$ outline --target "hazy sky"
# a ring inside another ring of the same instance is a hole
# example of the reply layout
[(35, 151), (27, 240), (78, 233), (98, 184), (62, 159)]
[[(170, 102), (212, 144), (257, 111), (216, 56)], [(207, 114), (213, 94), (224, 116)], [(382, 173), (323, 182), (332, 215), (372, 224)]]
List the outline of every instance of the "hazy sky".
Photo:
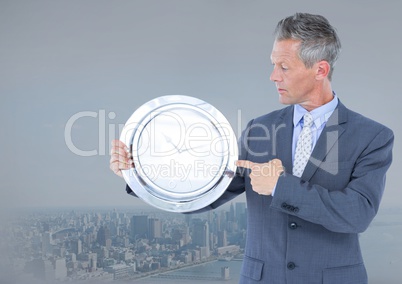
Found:
[[(337, 29), (344, 47), (333, 77), (333, 88), (343, 103), (349, 107), (390, 127), (395, 133), (394, 162), (390, 171), (383, 205), (401, 205), (402, 194), (398, 177), (401, 166), (401, 89), (402, 41), (400, 30), (402, 26), (401, 1), (245, 1), (225, 0), (193, 1), (189, 0), (159, 1), (103, 1), (99, 0), (73, 1), (37, 1), (0, 0), (0, 112), (2, 125), (1, 154), (0, 207), (61, 206), (135, 205), (139, 202), (124, 193), (124, 182), (109, 170), (109, 141), (119, 134), (110, 132), (125, 122), (136, 108), (149, 100), (162, 95), (180, 94), (198, 97), (214, 105), (228, 118), (237, 134), (249, 119), (281, 107), (274, 85), (269, 79), (272, 68), (269, 58), (273, 42), (272, 31), (279, 20), (296, 12), (318, 13), (326, 16)], [(76, 148), (86, 151), (97, 151), (97, 155), (85, 157), (73, 153), (66, 144), (65, 131), (68, 121), (78, 114), (86, 114), (74, 123), (72, 130), (72, 143)]]

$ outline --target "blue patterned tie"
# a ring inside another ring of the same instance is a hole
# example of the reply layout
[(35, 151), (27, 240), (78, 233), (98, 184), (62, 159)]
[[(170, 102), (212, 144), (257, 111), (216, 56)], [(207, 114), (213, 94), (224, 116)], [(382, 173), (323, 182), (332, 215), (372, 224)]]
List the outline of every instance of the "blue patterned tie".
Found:
[(303, 116), (304, 122), (303, 128), (298, 138), (296, 147), (294, 160), (293, 167), (293, 175), (298, 176), (296, 177), (301, 177), (305, 167), (308, 161), (311, 154), (312, 148), (312, 132), (311, 127), (313, 123), (313, 116), (309, 113), (307, 113)]

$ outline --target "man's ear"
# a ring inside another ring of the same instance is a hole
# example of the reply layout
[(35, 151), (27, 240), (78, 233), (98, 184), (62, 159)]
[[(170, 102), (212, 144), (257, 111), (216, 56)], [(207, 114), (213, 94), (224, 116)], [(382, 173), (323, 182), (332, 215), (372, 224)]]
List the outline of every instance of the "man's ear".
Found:
[(322, 80), (327, 77), (328, 77), (330, 70), (330, 65), (327, 61), (323, 60), (316, 63), (316, 80)]

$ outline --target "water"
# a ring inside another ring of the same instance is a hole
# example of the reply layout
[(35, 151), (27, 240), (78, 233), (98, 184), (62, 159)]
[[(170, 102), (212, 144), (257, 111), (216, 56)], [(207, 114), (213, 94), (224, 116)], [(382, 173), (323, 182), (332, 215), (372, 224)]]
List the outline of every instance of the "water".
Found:
[[(242, 261), (214, 261), (203, 264), (198, 265), (171, 271), (161, 274), (152, 276), (134, 281), (134, 283), (153, 284), (164, 283), (162, 284), (185, 283), (198, 283), (225, 284), (236, 284), (239, 282), (239, 278)], [(221, 267), (228, 267), (230, 272), (230, 280), (223, 280), (221, 277)]]

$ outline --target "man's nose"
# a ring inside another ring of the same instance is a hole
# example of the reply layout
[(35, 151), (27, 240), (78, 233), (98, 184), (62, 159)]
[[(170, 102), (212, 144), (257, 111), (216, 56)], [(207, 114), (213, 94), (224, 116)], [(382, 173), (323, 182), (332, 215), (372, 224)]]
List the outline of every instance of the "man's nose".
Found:
[(270, 80), (274, 82), (281, 81), (281, 78), (279, 74), (278, 73), (277, 68), (274, 67), (273, 71), (272, 71), (270, 76)]

